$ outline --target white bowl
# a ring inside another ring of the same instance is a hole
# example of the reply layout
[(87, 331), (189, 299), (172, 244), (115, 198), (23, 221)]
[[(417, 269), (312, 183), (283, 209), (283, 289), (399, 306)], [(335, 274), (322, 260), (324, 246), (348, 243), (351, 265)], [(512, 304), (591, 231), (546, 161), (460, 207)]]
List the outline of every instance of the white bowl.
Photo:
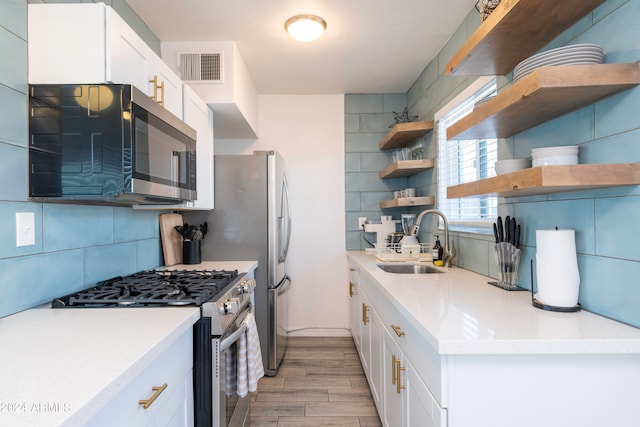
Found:
[(533, 167), (539, 166), (552, 165), (569, 165), (578, 164), (578, 158), (577, 154), (575, 155), (552, 156), (546, 157), (534, 158), (532, 163)]
[(497, 175), (501, 175), (506, 173), (513, 172), (531, 167), (531, 159), (527, 158), (525, 159), (512, 159), (502, 160), (496, 161), (494, 167)]
[(538, 158), (557, 156), (578, 156), (579, 146), (575, 145), (573, 146), (561, 146), (551, 147), (535, 148), (531, 150), (532, 156), (534, 160)]

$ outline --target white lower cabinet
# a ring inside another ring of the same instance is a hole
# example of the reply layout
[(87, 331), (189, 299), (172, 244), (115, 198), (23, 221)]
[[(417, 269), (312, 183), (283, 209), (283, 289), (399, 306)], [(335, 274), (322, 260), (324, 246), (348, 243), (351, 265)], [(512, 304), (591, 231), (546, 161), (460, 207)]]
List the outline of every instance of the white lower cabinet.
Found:
[(447, 427), (447, 411), (441, 408), (437, 401), (411, 364), (407, 362), (406, 367), (406, 426), (439, 427)]
[(148, 367), (135, 378), (95, 416), (86, 425), (92, 427), (101, 427), (124, 426), (138, 427), (143, 426), (152, 427), (189, 427), (194, 425), (193, 398), (193, 376), (192, 372), (193, 358), (193, 336), (192, 331), (188, 330), (164, 352), (157, 357)]
[(383, 341), (383, 396), (382, 413), (381, 420), (384, 427), (401, 427), (406, 425), (406, 418), (404, 409), (406, 405), (406, 393), (403, 391), (406, 387), (406, 377), (400, 369), (404, 369), (405, 360), (400, 349), (388, 332), (384, 331), (382, 335)]
[[(357, 287), (357, 303), (352, 303), (352, 321), (362, 316), (362, 304), (366, 305), (367, 323), (353, 328), (354, 338), (384, 427), (564, 427), (568, 426), (597, 427), (604, 426), (637, 427), (640, 414), (636, 396), (640, 379), (640, 356), (636, 353), (599, 354), (583, 353), (591, 344), (590, 340), (576, 337), (589, 328), (588, 319), (575, 316), (552, 316), (536, 312), (527, 314), (538, 328), (563, 327), (556, 331), (559, 340), (567, 336), (566, 346), (575, 345), (571, 352), (552, 353), (540, 352), (537, 342), (525, 334), (531, 353), (502, 353), (509, 340), (495, 341), (492, 336), (476, 336), (475, 323), (465, 320), (475, 320), (473, 311), (467, 316), (449, 318), (449, 323), (430, 320), (437, 335), (459, 337), (461, 328), (470, 346), (452, 353), (451, 347), (444, 354), (442, 344), (464, 345), (459, 339), (441, 342), (393, 296), (392, 291), (405, 292), (404, 302), (411, 293), (410, 286), (420, 287), (422, 283), (407, 278), (409, 286), (387, 286), (376, 279), (376, 266), (349, 257), (350, 266), (359, 271)], [(449, 311), (458, 310), (466, 304), (469, 295), (455, 295), (449, 284), (436, 284), (444, 297), (437, 306), (440, 311), (420, 313), (424, 317), (445, 319)], [(380, 383), (376, 378), (376, 353), (382, 356)], [(410, 301), (414, 310), (421, 310), (417, 298)], [(465, 319), (464, 323), (452, 324), (452, 318)], [(377, 353), (376, 342), (381, 342), (381, 352)], [(528, 304), (523, 310), (535, 310)], [(518, 334), (511, 336), (516, 344)], [(465, 301), (460, 307), (456, 301)]]
[(417, 339), (417, 332), (407, 324), (405, 320), (375, 288), (366, 274), (360, 274), (355, 293), (352, 297), (352, 312), (352, 322), (359, 318), (360, 324), (351, 328), (372, 395), (384, 427), (447, 427), (447, 413), (427, 385), (427, 380), (433, 384), (434, 389), (439, 389), (441, 384), (439, 358), (434, 349), (428, 351), (423, 340)]
[(360, 347), (359, 352), (361, 359), (361, 363), (368, 380), (369, 378), (371, 352), (370, 331), (370, 314), (371, 306), (368, 301), (364, 298), (364, 294), (361, 287), (359, 288), (358, 297), (361, 323), (360, 328), (360, 337), (359, 335)]
[(362, 349), (361, 354), (363, 362), (363, 367), (370, 386), (370, 390), (376, 406), (381, 402), (382, 372), (382, 335), (381, 322), (379, 317), (373, 306), (362, 289), (360, 289), (360, 293), (362, 314), (362, 328), (361, 343)]
[(423, 427), (447, 427), (446, 411), (442, 409), (417, 372), (394, 339), (389, 331), (384, 331), (383, 372), (384, 406), (382, 422), (385, 427), (412, 427), (416, 426)]
[(369, 380), (371, 392), (376, 406), (379, 407), (382, 400), (383, 390), (382, 392), (383, 382), (383, 336), (382, 323), (375, 310), (372, 309), (371, 313), (370, 338), (371, 347), (370, 356), (370, 365)]
[(350, 327), (353, 339), (359, 354), (364, 372), (369, 383), (372, 396), (377, 408), (380, 406), (382, 394), (382, 336), (381, 321), (377, 313), (374, 309), (370, 301), (359, 285), (358, 269), (354, 268), (350, 268), (350, 278), (349, 289), (351, 313), (350, 314)]
[(361, 349), (360, 340), (361, 331), (360, 333), (361, 323), (359, 316), (359, 308), (360, 300), (358, 294), (358, 276), (359, 272), (358, 269), (350, 264), (349, 267), (349, 285), (350, 309), (349, 324), (352, 336), (352, 337), (359, 353)]

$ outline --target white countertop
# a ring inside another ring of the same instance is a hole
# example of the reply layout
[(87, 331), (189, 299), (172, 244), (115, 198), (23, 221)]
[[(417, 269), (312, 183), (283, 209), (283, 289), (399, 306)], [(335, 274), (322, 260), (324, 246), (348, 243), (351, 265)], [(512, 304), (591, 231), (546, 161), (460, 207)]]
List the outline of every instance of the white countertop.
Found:
[[(0, 340), (2, 347), (0, 358), (0, 408), (0, 426), (80, 426), (93, 416), (173, 342), (189, 329), (200, 316), (199, 307), (130, 308), (53, 309), (48, 304), (0, 319)], [(49, 405), (50, 409), (39, 411), (41, 405)]]
[[(200, 318), (200, 308), (195, 306), (179, 307), (103, 308), (79, 309), (51, 309), (49, 303), (0, 319), (0, 426), (20, 427), (25, 426), (82, 426), (187, 330)], [(237, 269), (241, 272), (250, 272), (258, 266), (256, 261), (205, 262), (197, 265), (178, 265), (168, 267), (174, 269)]]
[(240, 273), (246, 272), (250, 273), (258, 267), (258, 261), (204, 261), (199, 264), (179, 264), (161, 267), (164, 269), (177, 270), (200, 270), (204, 269), (209, 270), (233, 270), (237, 269)]
[(420, 274), (414, 275), (387, 273), (376, 266), (377, 260), (375, 255), (359, 251), (347, 251), (348, 256), (360, 266), (363, 273), (368, 275), (394, 306), (408, 317), (440, 354), (640, 354), (640, 329), (623, 324), (583, 310), (576, 313), (563, 313), (546, 311), (533, 307), (531, 303), (531, 293), (527, 291), (506, 291), (486, 283), (494, 279), (456, 267), (445, 269), (445, 274)]

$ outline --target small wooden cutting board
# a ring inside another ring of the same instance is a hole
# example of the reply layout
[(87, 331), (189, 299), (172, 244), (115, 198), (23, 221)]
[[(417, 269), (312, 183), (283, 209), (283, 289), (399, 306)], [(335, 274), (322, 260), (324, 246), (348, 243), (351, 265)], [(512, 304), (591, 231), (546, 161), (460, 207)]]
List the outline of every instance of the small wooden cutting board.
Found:
[(182, 236), (175, 230), (175, 226), (183, 226), (183, 219), (181, 214), (161, 214), (159, 217), (161, 238), (164, 258), (164, 264), (167, 266), (178, 264), (182, 264), (183, 259)]

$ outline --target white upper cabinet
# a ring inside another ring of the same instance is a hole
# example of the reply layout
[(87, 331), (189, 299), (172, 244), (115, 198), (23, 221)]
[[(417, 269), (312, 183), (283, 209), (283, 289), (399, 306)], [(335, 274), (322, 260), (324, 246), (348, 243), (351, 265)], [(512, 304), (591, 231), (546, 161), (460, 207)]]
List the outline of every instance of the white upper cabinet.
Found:
[(147, 205), (134, 207), (148, 209), (192, 209), (209, 210), (213, 208), (213, 111), (189, 86), (185, 85), (179, 77), (112, 8), (102, 3), (85, 4), (30, 4), (28, 9), (29, 53), (29, 84), (90, 84), (105, 83), (132, 84), (164, 106), (169, 111), (195, 129), (197, 133), (197, 200), (177, 205)]
[(160, 103), (177, 117), (182, 117), (182, 83), (179, 77), (124, 21), (112, 8), (102, 3), (90, 4), (30, 4), (28, 10), (28, 28), (29, 84), (56, 84), (105, 83), (132, 84)]
[(234, 41), (219, 41), (215, 42), (162, 42), (162, 57), (205, 102), (214, 111), (216, 131), (214, 136), (218, 139), (258, 139), (258, 92), (237, 46)]
[(187, 202), (182, 209), (190, 209), (209, 210), (214, 208), (214, 166), (213, 157), (214, 153), (213, 112), (190, 87), (185, 84), (183, 89), (184, 91), (184, 106), (183, 104), (184, 115), (183, 120), (197, 132), (197, 200), (193, 202)]
[(34, 84), (97, 83), (108, 81), (107, 68), (105, 63), (107, 44), (107, 35), (105, 29), (106, 11), (104, 3), (88, 5), (78, 4), (28, 4), (28, 59), (29, 63), (28, 78), (29, 82)]

